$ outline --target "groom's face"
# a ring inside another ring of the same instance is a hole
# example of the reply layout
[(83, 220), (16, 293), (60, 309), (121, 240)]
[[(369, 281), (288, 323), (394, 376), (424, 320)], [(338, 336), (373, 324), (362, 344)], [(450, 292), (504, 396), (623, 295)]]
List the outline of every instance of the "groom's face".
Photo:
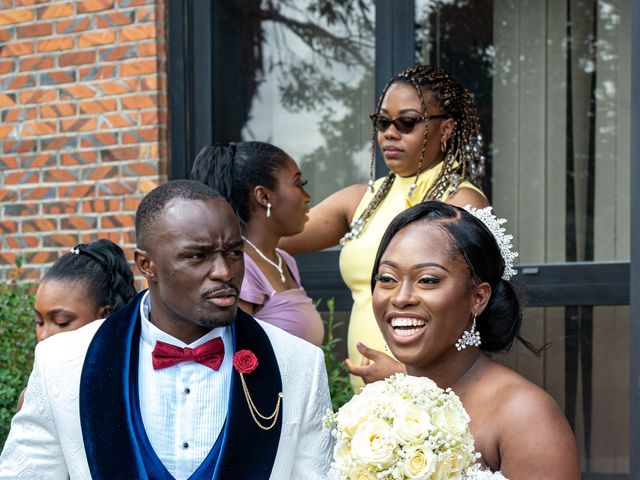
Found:
[(230, 206), (222, 199), (203, 201), (176, 198), (170, 201), (154, 226), (154, 240), (144, 253), (148, 256), (146, 276), (152, 296), (151, 321), (169, 333), (180, 328), (192, 329), (194, 325), (204, 330), (231, 324), (236, 316), (239, 292), (244, 273), (243, 244), (238, 221)]

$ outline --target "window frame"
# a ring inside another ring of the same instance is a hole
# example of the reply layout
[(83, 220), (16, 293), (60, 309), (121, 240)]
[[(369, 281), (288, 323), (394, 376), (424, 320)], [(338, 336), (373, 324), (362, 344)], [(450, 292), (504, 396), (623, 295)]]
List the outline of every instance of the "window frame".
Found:
[[(630, 468), (629, 478), (640, 478), (640, 345), (637, 340), (640, 339), (640, 180), (640, 136), (631, 134), (630, 159), (630, 180), (630, 281), (629, 285), (630, 299), (630, 389), (629, 393), (630, 423), (630, 438), (629, 446)], [(630, 132), (640, 132), (640, 0), (631, 0), (631, 57), (630, 104), (631, 113)]]

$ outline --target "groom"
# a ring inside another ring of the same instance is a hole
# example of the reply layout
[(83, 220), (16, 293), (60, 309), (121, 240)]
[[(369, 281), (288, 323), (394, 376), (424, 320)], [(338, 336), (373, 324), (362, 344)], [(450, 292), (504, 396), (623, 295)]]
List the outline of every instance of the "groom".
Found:
[(178, 180), (157, 187), (142, 200), (136, 214), (137, 247), (134, 261), (150, 287), (128, 305), (103, 321), (96, 321), (76, 331), (59, 334), (39, 344), (23, 407), (14, 420), (0, 460), (0, 478), (93, 479), (307, 479), (324, 478), (331, 452), (331, 436), (322, 430), (322, 419), (330, 405), (323, 356), (319, 349), (270, 325), (259, 322), (237, 308), (239, 290), (244, 273), (243, 246), (239, 225), (230, 206), (213, 190), (198, 182)]

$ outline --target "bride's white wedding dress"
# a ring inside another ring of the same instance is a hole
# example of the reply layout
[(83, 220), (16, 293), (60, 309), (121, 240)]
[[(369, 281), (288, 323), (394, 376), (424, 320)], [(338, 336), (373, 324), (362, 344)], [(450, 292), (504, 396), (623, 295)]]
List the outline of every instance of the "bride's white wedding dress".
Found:
[(472, 478), (475, 480), (509, 480), (499, 472), (492, 472), (488, 470), (478, 470)]

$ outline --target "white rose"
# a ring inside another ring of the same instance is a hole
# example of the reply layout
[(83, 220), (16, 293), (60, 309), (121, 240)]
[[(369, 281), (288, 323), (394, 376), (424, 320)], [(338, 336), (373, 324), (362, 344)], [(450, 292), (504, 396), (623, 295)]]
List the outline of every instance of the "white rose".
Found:
[(415, 390), (424, 391), (429, 390), (436, 389), (440, 390), (436, 383), (428, 377), (419, 377), (406, 375), (404, 381), (407, 386)]
[(350, 468), (351, 460), (350, 454), (351, 450), (348, 444), (349, 443), (339, 442), (334, 446), (332, 467), (337, 469), (341, 471), (345, 471)]
[(455, 408), (449, 406), (445, 406), (434, 411), (432, 417), (432, 422), (434, 426), (449, 433), (454, 436), (458, 437), (462, 435), (466, 432), (468, 424), (468, 418), (463, 412)]
[(393, 392), (392, 394), (391, 392), (387, 394), (378, 398), (377, 399), (377, 412), (379, 416), (384, 417), (391, 419), (391, 418), (395, 417), (398, 407), (407, 402), (400, 394)]
[(350, 480), (377, 480), (377, 476), (371, 469), (364, 466), (355, 466), (347, 473), (347, 478)]
[(393, 426), (395, 431), (399, 437), (407, 442), (414, 443), (418, 443), (425, 439), (432, 427), (429, 413), (424, 409), (405, 403), (398, 405), (396, 416), (393, 422)]
[(406, 457), (402, 467), (402, 472), (407, 479), (427, 479), (435, 472), (437, 456), (427, 447), (425, 446), (410, 447), (407, 451)]
[(352, 455), (353, 459), (362, 464), (369, 465), (373, 465), (377, 467), (387, 467), (396, 461), (395, 450), (397, 446), (397, 440), (389, 425), (383, 421), (378, 419), (371, 419), (366, 421), (358, 427), (354, 435), (351, 443)]
[(359, 396), (366, 397), (361, 400), (366, 402), (368, 409), (375, 410), (377, 416), (393, 416), (396, 404), (403, 401), (401, 396), (396, 392), (390, 389), (388, 384), (384, 379), (370, 384), (366, 384)]
[(365, 385), (361, 391), (359, 395), (362, 396), (372, 396), (374, 397), (380, 395), (386, 394), (388, 386), (385, 380), (382, 380), (374, 382)]
[(464, 471), (470, 464), (467, 458), (456, 453), (450, 453), (449, 455), (442, 458), (436, 468), (434, 480), (455, 480), (462, 479)]
[(350, 437), (352, 437), (358, 426), (362, 423), (372, 414), (374, 407), (373, 398), (362, 395), (357, 395), (339, 409), (336, 417), (339, 430), (345, 433)]

